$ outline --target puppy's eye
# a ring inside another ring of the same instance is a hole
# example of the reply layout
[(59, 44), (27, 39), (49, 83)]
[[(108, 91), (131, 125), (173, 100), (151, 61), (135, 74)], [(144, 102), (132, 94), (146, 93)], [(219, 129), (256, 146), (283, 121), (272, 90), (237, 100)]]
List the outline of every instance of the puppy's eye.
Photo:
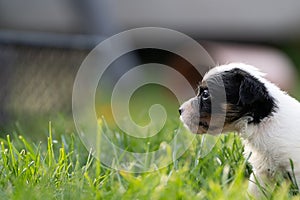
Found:
[(203, 100), (207, 100), (210, 96), (210, 95), (208, 90), (204, 90), (201, 96)]

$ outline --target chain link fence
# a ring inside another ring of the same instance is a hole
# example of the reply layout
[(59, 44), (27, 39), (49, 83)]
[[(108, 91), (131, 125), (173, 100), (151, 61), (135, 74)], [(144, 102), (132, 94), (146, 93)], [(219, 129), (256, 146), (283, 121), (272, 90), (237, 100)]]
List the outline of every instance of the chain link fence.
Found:
[(76, 73), (81, 63), (89, 51), (87, 50), (55, 48), (31, 46), (9, 45), (0, 45), (0, 127), (8, 127), (18, 122), (22, 124), (35, 123), (33, 122), (44, 117), (47, 120), (51, 120), (51, 116), (59, 114), (67, 117), (71, 115), (72, 88)]

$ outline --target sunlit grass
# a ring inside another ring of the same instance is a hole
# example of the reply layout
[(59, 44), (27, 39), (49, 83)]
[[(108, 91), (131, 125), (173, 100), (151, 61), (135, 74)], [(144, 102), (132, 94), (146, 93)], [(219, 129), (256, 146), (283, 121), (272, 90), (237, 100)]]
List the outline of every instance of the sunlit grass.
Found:
[[(111, 169), (103, 165), (90, 154), (84, 147), (77, 135), (59, 135), (53, 134), (55, 127), (49, 123), (48, 140), (38, 143), (29, 141), (22, 136), (14, 135), (1, 139), (0, 176), (0, 199), (7, 199), (129, 199), (248, 199), (247, 191), (248, 179), (251, 169), (242, 155), (243, 149), (240, 139), (236, 135), (232, 134), (221, 137), (211, 152), (203, 158), (199, 157), (201, 138), (197, 138), (186, 152), (172, 164), (167, 167), (148, 173), (130, 173)], [(293, 196), (290, 183), (282, 179), (273, 193), (267, 193), (268, 199), (296, 199), (300, 196)]]

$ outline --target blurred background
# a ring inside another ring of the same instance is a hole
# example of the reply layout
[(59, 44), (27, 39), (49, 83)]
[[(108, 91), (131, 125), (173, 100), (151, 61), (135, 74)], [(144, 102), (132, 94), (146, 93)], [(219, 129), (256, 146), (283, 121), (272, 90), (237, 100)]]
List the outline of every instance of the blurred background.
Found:
[[(231, 62), (243, 62), (257, 66), (267, 73), (267, 77), (294, 96), (300, 98), (299, 74), (300, 70), (300, 1), (295, 0), (277, 1), (239, 1), (235, 0), (221, 1), (214, 0), (210, 1), (138, 1), (130, 0), (126, 1), (106, 0), (97, 1), (91, 0), (57, 0), (47, 1), (29, 0), (25, 1), (11, 0), (0, 0), (0, 134), (5, 135), (15, 130), (35, 138), (47, 135), (48, 121), (52, 121), (65, 132), (74, 132), (72, 117), (72, 89), (77, 70), (88, 53), (101, 41), (121, 31), (133, 28), (150, 26), (170, 28), (181, 32), (190, 36), (199, 42), (209, 53), (217, 64), (225, 64)], [(126, 66), (125, 71), (138, 64), (153, 62), (169, 65), (180, 71), (188, 77), (191, 84), (195, 87), (202, 77), (194, 74), (190, 65), (183, 59), (169, 52), (152, 49), (145, 49), (132, 52), (114, 63), (115, 67), (108, 73), (113, 85), (124, 72), (118, 66)], [(173, 95), (163, 90), (158, 90), (159, 93), (165, 94), (166, 98), (165, 104), (168, 105), (168, 98)], [(138, 101), (143, 102), (144, 93), (136, 94)], [(170, 108), (177, 114), (177, 107), (178, 101), (174, 100), (176, 106)], [(99, 112), (106, 112), (107, 107), (99, 106)], [(135, 41), (128, 41), (134, 46)], [(183, 45), (181, 48), (188, 52)], [(136, 113), (136, 118), (141, 117)]]

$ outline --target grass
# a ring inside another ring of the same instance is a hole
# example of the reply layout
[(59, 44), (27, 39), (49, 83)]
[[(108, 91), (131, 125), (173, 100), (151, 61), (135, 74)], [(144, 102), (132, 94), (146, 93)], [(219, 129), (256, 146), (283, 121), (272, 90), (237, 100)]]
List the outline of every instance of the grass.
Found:
[[(50, 122), (48, 141), (37, 143), (26, 140), (23, 136), (19, 136), (15, 133), (1, 140), (0, 175), (0, 199), (7, 199), (215, 199), (248, 199), (247, 191), (248, 179), (251, 169), (242, 155), (243, 149), (240, 139), (236, 135), (232, 134), (221, 137), (211, 152), (203, 158), (198, 157), (200, 149), (200, 136), (182, 156), (167, 167), (148, 173), (129, 173), (108, 168), (95, 159), (84, 147), (77, 135), (54, 135)], [(293, 185), (289, 182), (281, 179), (275, 190), (266, 194), (268, 199), (299, 199), (300, 196), (293, 194)]]

